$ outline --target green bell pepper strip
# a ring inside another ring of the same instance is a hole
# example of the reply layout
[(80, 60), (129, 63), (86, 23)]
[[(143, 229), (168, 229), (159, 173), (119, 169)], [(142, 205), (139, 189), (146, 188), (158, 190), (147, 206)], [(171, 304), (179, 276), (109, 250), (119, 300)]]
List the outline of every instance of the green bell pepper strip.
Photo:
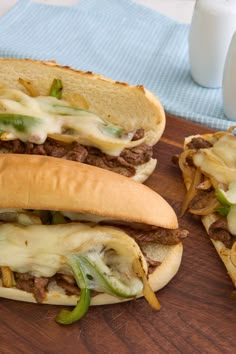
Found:
[(58, 314), (55, 321), (61, 324), (71, 324), (77, 321), (83, 317), (86, 313), (88, 311), (90, 304), (90, 289), (88, 288), (87, 279), (86, 275), (80, 265), (80, 260), (78, 255), (77, 261), (75, 261), (74, 256), (73, 254), (72, 256), (68, 257), (68, 263), (71, 267), (75, 277), (77, 284), (81, 291), (80, 294), (80, 298), (75, 308), (71, 311), (67, 310), (63, 310)]
[[(228, 190), (226, 191), (220, 188), (216, 189), (215, 193), (218, 200), (221, 204), (226, 205), (230, 205), (228, 206), (235, 205), (236, 203), (236, 180), (235, 181), (234, 181), (228, 184)], [(236, 176), (235, 178), (236, 179)]]
[(134, 280), (129, 280), (128, 285), (126, 284), (116, 276), (113, 273), (106, 265), (98, 254), (96, 252), (83, 256), (74, 256), (74, 262), (77, 262), (79, 257), (80, 268), (84, 270), (82, 271), (87, 274), (87, 281), (90, 288), (95, 290), (99, 292), (103, 292), (111, 294), (117, 296), (121, 298), (131, 298), (137, 296), (141, 294), (143, 289), (143, 285), (142, 281), (138, 278), (134, 278)]
[[(35, 117), (24, 115), (9, 113), (0, 113), (0, 129), (5, 131), (9, 128), (7, 127), (12, 127), (17, 131), (22, 133), (27, 132), (28, 128), (29, 128), (36, 125), (40, 122), (40, 119)], [(1, 129), (5, 127), (7, 128), (5, 129)]]
[(131, 298), (141, 294), (144, 285), (140, 279), (134, 284), (127, 285), (117, 278), (110, 272), (108, 267), (104, 264), (99, 255), (91, 260), (89, 255), (75, 255), (75, 254), (68, 257), (68, 263), (72, 269), (78, 286), (81, 290), (80, 298), (76, 306), (72, 311), (64, 310), (61, 311), (56, 318), (56, 321), (61, 324), (70, 324), (76, 322), (84, 316), (88, 310), (90, 303), (90, 288), (100, 292), (104, 292), (123, 298)]
[(230, 206), (226, 205), (222, 205), (218, 207), (214, 210), (217, 212), (223, 217), (226, 217), (228, 214), (230, 210)]
[(219, 188), (215, 190), (215, 194), (217, 199), (220, 203), (221, 205), (217, 208), (214, 210), (217, 212), (222, 216), (225, 217), (228, 215), (231, 209), (231, 206), (235, 205), (236, 197), (236, 181), (232, 182), (231, 182), (228, 187), (228, 191), (224, 191), (223, 189)]
[(66, 325), (67, 324), (71, 324), (77, 321), (83, 317), (85, 315), (89, 308), (90, 304), (90, 289), (86, 288), (82, 289), (81, 288), (80, 297), (80, 298), (75, 308), (71, 311), (67, 310), (63, 310), (58, 314), (56, 318), (56, 322), (60, 324)]
[(49, 95), (53, 97), (56, 97), (57, 99), (61, 99), (62, 95), (63, 85), (62, 86), (62, 81), (59, 79), (54, 79), (50, 89), (50, 91)]

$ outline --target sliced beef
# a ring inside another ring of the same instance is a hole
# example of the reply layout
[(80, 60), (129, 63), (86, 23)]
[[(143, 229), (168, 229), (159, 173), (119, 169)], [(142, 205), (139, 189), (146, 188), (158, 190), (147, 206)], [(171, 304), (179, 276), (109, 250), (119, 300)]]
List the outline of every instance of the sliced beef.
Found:
[(92, 147), (88, 147), (88, 155), (85, 161), (85, 163), (98, 167), (99, 167), (119, 173), (128, 177), (134, 176), (136, 171), (134, 166), (131, 164), (125, 161), (125, 159), (120, 156), (115, 156), (107, 155), (103, 153), (98, 149)]
[(196, 149), (196, 150), (200, 149), (209, 148), (213, 146), (211, 142), (208, 141), (201, 137), (194, 137), (187, 145), (188, 148), (191, 149)]
[(47, 287), (49, 280), (48, 278), (42, 277), (35, 277), (34, 280), (34, 286), (33, 293), (35, 298), (38, 303), (42, 303), (46, 298)]
[(86, 148), (78, 143), (73, 143), (72, 145), (72, 149), (67, 152), (63, 157), (64, 158), (68, 160), (80, 162), (85, 162), (86, 158), (88, 154), (88, 152)]
[(48, 138), (45, 143), (40, 145), (31, 143), (30, 142), (24, 143), (19, 140), (5, 141), (0, 141), (0, 149), (6, 152), (14, 153), (19, 154), (28, 154), (43, 155), (61, 158), (63, 158), (80, 162), (84, 162), (85, 159), (88, 153), (86, 148), (79, 144), (80, 143), (75, 142), (68, 144), (61, 142)]
[[(14, 275), (16, 283), (16, 288), (27, 292), (32, 293), (38, 303), (42, 303), (46, 299), (47, 291), (48, 284), (52, 281), (56, 281), (57, 285), (64, 289), (66, 294), (69, 296), (72, 295), (80, 295), (80, 291), (74, 278), (71, 276), (59, 273), (54, 276), (50, 278), (40, 277), (35, 277), (27, 273), (19, 273), (15, 272)], [(98, 294), (96, 291), (92, 290), (91, 295), (92, 297)]]
[[(24, 143), (23, 143), (19, 140), (13, 140), (12, 143), (13, 147), (12, 145), (12, 152), (15, 153), (24, 153), (25, 150)], [(5, 142), (6, 145), (9, 142)]]
[(129, 228), (131, 227), (121, 226), (118, 227), (122, 229), (130, 236), (140, 245), (148, 243), (158, 243), (166, 245), (173, 245), (178, 243), (182, 241), (183, 238), (187, 237), (189, 232), (187, 230), (177, 229), (167, 229), (159, 227), (158, 227), (154, 229), (142, 229), (144, 230)]
[(27, 273), (22, 273), (24, 274), (19, 273), (15, 273), (16, 288), (22, 290), (26, 291), (27, 292), (33, 293), (34, 285), (34, 277)]
[(86, 147), (83, 146), (77, 142), (73, 142), (69, 144), (53, 140), (48, 138), (43, 145), (44, 145), (46, 153), (46, 155), (55, 157), (62, 158), (79, 162), (84, 162), (88, 154)]
[[(49, 138), (42, 144), (24, 143), (19, 140), (5, 141), (0, 141), (0, 148), (2, 152), (21, 154), (32, 154), (50, 156), (84, 163), (109, 170), (130, 177), (134, 176), (136, 172), (135, 166), (148, 162), (152, 156), (152, 147), (146, 144), (142, 144), (136, 147), (129, 149), (125, 149), (122, 151), (120, 156), (113, 156), (105, 154), (97, 148), (84, 146), (76, 142), (66, 143)], [(140, 139), (144, 133), (142, 128), (135, 133), (134, 139)]]
[[(28, 149), (26, 153), (31, 154), (45, 155), (60, 158), (62, 158), (79, 162), (84, 162), (88, 153), (86, 148), (79, 144), (80, 143), (75, 142), (68, 144), (61, 142), (48, 138), (45, 142), (45, 143), (40, 145), (34, 144), (29, 144), (28, 142)], [(31, 145), (31, 149), (30, 151), (29, 145)]]
[(152, 147), (144, 143), (140, 145), (132, 148), (133, 149), (125, 149), (122, 151), (120, 156), (128, 163), (134, 165), (132, 166), (136, 166), (147, 162), (152, 158), (153, 150), (152, 152)]
[(33, 293), (35, 299), (38, 303), (42, 303), (45, 300), (46, 296), (47, 287), (49, 280), (48, 278), (42, 277), (35, 277), (27, 273), (18, 273), (16, 272), (15, 274), (16, 288), (28, 292)]
[(236, 237), (235, 237), (229, 232), (226, 218), (224, 218), (222, 217), (217, 220), (210, 226), (209, 231), (209, 237), (214, 240), (217, 240), (223, 242), (226, 247), (231, 248), (233, 243), (236, 241)]
[(159, 261), (154, 260), (149, 257), (148, 258), (145, 254), (145, 256), (148, 266), (148, 274), (152, 274), (156, 269), (157, 267), (161, 265), (161, 262)]
[(191, 201), (189, 205), (189, 208), (192, 209), (200, 209), (204, 208), (208, 206), (210, 201), (212, 201), (215, 197), (215, 192), (213, 189), (210, 189), (206, 190), (198, 190), (197, 194), (196, 195)]
[(135, 141), (143, 138), (144, 136), (144, 129), (140, 128), (142, 129), (137, 129), (133, 137), (132, 141)]
[(55, 279), (56, 277), (56, 282), (58, 286), (62, 287), (65, 291), (67, 295), (80, 295), (80, 290), (77, 285), (75, 279), (71, 276), (66, 275), (58, 273), (57, 272)]
[(55, 277), (50, 278), (42, 277), (35, 277), (27, 273), (21, 273), (15, 272), (14, 275), (16, 283), (16, 288), (33, 294), (35, 298), (38, 303), (42, 303), (46, 299), (47, 287), (50, 281), (55, 279), (58, 285), (62, 287), (68, 295), (79, 295), (80, 291), (76, 284), (75, 279), (71, 276), (66, 275), (57, 273)]
[(48, 155), (45, 149), (45, 146), (43, 145), (36, 145), (29, 143), (28, 142), (27, 147), (28, 151), (27, 152), (28, 154), (43, 155)]

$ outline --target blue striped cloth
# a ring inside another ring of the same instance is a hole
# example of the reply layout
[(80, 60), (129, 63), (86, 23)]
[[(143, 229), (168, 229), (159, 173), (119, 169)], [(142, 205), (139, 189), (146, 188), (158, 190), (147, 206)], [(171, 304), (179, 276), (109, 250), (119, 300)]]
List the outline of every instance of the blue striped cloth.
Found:
[(221, 89), (209, 89), (200, 87), (192, 81), (189, 70), (188, 57), (188, 39), (189, 25), (178, 23), (150, 9), (128, 0), (82, 0), (73, 7), (48, 5), (33, 3), (28, 0), (19, 0), (17, 4), (5, 15), (0, 20), (0, 56), (7, 57), (30, 58), (45, 60), (56, 60), (59, 64), (71, 66), (82, 70), (95, 72), (109, 77), (115, 80), (127, 82), (136, 85), (142, 84), (158, 96), (167, 112), (219, 129), (225, 129), (236, 122), (228, 121), (223, 112)]

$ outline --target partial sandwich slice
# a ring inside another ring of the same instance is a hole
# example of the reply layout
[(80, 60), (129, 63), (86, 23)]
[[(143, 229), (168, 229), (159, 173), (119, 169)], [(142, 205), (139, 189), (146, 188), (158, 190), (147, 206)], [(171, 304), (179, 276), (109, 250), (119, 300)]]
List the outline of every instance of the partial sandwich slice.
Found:
[(183, 204), (182, 215), (188, 210), (192, 214), (200, 217), (215, 248), (219, 256), (223, 262), (235, 287), (236, 285), (236, 137), (234, 133), (235, 126), (227, 130), (209, 134), (198, 135), (186, 137), (184, 145), (184, 150), (180, 155), (178, 159), (187, 191)]
[(74, 310), (60, 313), (57, 322), (64, 324), (75, 322), (85, 314), (90, 304), (95, 305), (107, 304), (130, 300), (144, 295), (153, 308), (158, 310), (160, 306), (154, 292), (165, 286), (176, 274), (180, 266), (183, 248), (182, 241), (189, 233), (185, 230), (179, 229), (176, 214), (170, 205), (158, 194), (146, 186), (118, 174), (81, 163), (43, 156), (7, 154), (0, 154), (0, 184), (2, 193), (0, 203), (0, 259), (1, 277), (0, 296), (16, 300), (64, 305), (76, 305)]
[(36, 154), (58, 157), (81, 162), (117, 172), (141, 182), (145, 181), (154, 171), (157, 161), (153, 154), (153, 147), (158, 141), (162, 135), (165, 127), (165, 114), (159, 99), (142, 86), (133, 86), (108, 79), (90, 72), (84, 72), (60, 66), (53, 62), (42, 62), (38, 61), (1, 58), (0, 66), (0, 151), (9, 153)]

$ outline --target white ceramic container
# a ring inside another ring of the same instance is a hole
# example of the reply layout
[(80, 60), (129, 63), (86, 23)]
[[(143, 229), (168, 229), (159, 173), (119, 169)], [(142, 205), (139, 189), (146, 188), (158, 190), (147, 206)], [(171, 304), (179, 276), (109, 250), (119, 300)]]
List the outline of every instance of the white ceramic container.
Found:
[(222, 95), (223, 93), (223, 102), (224, 112), (227, 117), (231, 120), (236, 121), (236, 32), (235, 32), (232, 38), (226, 58), (224, 69), (223, 80)]
[(236, 0), (197, 0), (194, 10), (189, 33), (189, 57), (190, 69), (193, 80), (200, 85), (211, 88), (218, 88), (222, 86), (223, 73), (225, 60), (231, 39), (236, 28)]

